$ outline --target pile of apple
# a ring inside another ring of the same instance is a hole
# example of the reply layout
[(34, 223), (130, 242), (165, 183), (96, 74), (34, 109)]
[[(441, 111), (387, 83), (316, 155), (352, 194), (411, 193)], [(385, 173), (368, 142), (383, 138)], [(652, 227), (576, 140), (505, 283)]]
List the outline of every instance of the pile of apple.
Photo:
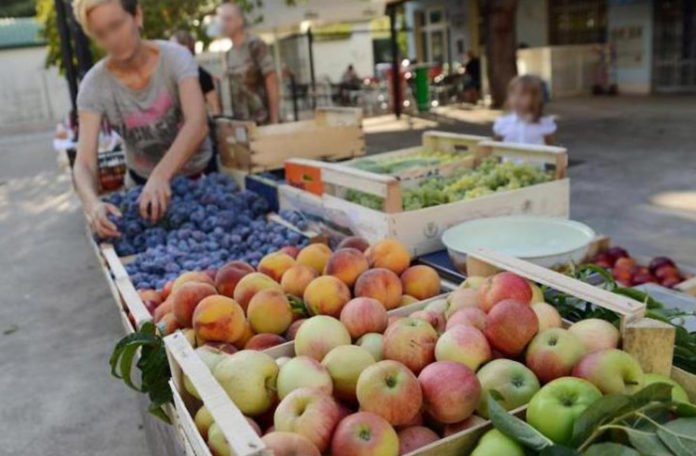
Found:
[[(403, 455), (455, 433), (462, 432), (486, 420), (488, 392), (495, 391), (495, 398), (507, 411), (529, 404), (527, 420), (551, 439), (561, 444), (568, 439), (573, 419), (602, 394), (635, 392), (648, 381), (638, 362), (619, 348), (620, 332), (610, 323), (597, 319), (582, 320), (563, 330), (561, 318), (555, 308), (545, 303), (539, 287), (516, 275), (505, 271), (489, 278), (471, 277), (445, 298), (438, 298), (409, 306), (415, 310), (406, 316), (390, 315), (384, 303), (372, 297), (360, 296), (345, 303), (337, 315), (318, 314), (301, 322), (294, 337), (294, 355), (275, 358), (262, 351), (242, 350), (230, 355), (206, 344), (195, 349), (221, 386), (274, 454), (333, 455)], [(215, 455), (230, 455), (229, 445), (204, 405), (195, 413), (195, 422)], [(491, 451), (506, 438), (500, 433), (485, 435), (474, 455), (513, 454)], [(197, 398), (195, 388), (185, 379), (186, 389)]]
[(674, 261), (666, 257), (656, 257), (651, 260), (647, 266), (639, 265), (635, 259), (631, 257), (627, 251), (620, 247), (612, 247), (597, 254), (590, 262), (603, 267), (611, 271), (614, 278), (617, 282), (624, 286), (634, 286), (646, 283), (657, 283), (667, 288), (671, 288), (687, 279), (676, 265)]
[(292, 340), (306, 316), (326, 315), (338, 318), (349, 302), (367, 300), (373, 306), (378, 306), (385, 315), (388, 310), (435, 296), (441, 292), (441, 282), (436, 270), (424, 265), (410, 266), (411, 258), (407, 249), (397, 241), (388, 239), (370, 246), (362, 238), (346, 238), (334, 252), (323, 243), (312, 244), (300, 249), (296, 247), (287, 247), (262, 257), (257, 269), (245, 262), (233, 261), (212, 272), (185, 272), (175, 280), (167, 283), (163, 290), (139, 290), (141, 299), (154, 318), (161, 333), (166, 335), (183, 328), (190, 342), (211, 344), (229, 353), (242, 349), (262, 350)]

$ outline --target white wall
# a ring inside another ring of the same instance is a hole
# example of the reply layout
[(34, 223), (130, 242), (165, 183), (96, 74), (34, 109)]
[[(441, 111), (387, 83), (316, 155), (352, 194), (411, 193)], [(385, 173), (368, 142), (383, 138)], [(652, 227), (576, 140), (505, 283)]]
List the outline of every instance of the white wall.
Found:
[(516, 19), (516, 25), (517, 39), (518, 43), (524, 43), (530, 47), (548, 46), (548, 13), (547, 0), (519, 0), (518, 5)]
[(46, 53), (46, 47), (0, 50), (0, 107), (0, 125), (5, 126), (51, 121), (57, 121), (64, 118), (70, 109), (70, 104), (68, 88), (66, 80), (60, 76), (55, 68), (45, 69), (44, 64)]
[(335, 83), (339, 82), (348, 64), (353, 64), (357, 74), (361, 77), (374, 75), (374, 61), (372, 39), (369, 29), (369, 23), (362, 23), (353, 25), (353, 32), (349, 38), (344, 40), (320, 41), (315, 41), (313, 47), (315, 74), (317, 81), (323, 81), (328, 77), (330, 81)]
[[(627, 93), (649, 93), (651, 89), (653, 22), (653, 8), (651, 0), (633, 0), (629, 2), (620, 3), (610, 2), (608, 13), (608, 35), (609, 42), (614, 48), (616, 52), (616, 80), (620, 92)], [(627, 37), (630, 31), (639, 32), (636, 38)]]

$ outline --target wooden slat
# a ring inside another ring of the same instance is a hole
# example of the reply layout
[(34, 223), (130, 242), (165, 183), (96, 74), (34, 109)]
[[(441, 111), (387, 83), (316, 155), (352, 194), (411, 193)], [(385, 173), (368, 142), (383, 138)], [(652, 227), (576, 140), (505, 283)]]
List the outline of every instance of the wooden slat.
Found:
[(233, 453), (238, 456), (253, 456), (260, 455), (271, 456), (270, 452), (266, 450), (264, 444), (245, 418), (207, 368), (180, 331), (164, 338), (168, 353), (194, 385), (204, 404), (211, 414), (223, 433)]
[(567, 168), (568, 164), (567, 149), (561, 147), (541, 145), (530, 145), (492, 141), (484, 141), (479, 143), (478, 152), (479, 156), (483, 158), (491, 155), (508, 158), (512, 158), (529, 159), (546, 163), (551, 164), (555, 166), (555, 179), (564, 179), (567, 175)]
[(322, 181), (326, 184), (352, 189), (379, 196), (387, 199), (390, 188), (393, 190), (394, 186), (398, 186), (398, 180), (391, 176), (372, 173), (360, 169), (349, 167), (345, 167), (338, 164), (332, 164), (326, 163), (322, 168)]
[(104, 245), (101, 249), (102, 254), (107, 263), (113, 277), (116, 286), (126, 307), (135, 321), (137, 328), (146, 322), (152, 321), (152, 316), (144, 305), (130, 278), (115, 251), (111, 245)]
[(423, 134), (422, 139), (423, 149), (434, 152), (446, 152), (453, 153), (458, 152), (475, 154), (479, 144), (485, 141), (490, 141), (492, 138), (482, 136), (461, 134), (441, 131), (431, 130)]
[(634, 321), (627, 322), (622, 335), (623, 339), (622, 348), (637, 360), (645, 372), (657, 373), (669, 376), (671, 372), (676, 330), (674, 326), (664, 322), (648, 318), (641, 318)]
[(692, 277), (692, 278), (680, 283), (675, 286), (675, 288), (692, 296), (696, 296), (696, 277)]

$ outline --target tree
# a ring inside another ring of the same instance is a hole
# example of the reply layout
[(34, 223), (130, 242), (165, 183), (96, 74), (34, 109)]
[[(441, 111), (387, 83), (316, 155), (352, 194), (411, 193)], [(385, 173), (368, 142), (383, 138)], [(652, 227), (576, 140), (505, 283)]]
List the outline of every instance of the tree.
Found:
[[(208, 43), (210, 39), (205, 32), (205, 17), (214, 14), (216, 7), (220, 4), (220, 0), (141, 0), (140, 4), (144, 13), (144, 20), (143, 33), (146, 38), (168, 39), (176, 30), (182, 29), (190, 31), (196, 39)], [(46, 39), (48, 44), (48, 52), (45, 66), (57, 66), (62, 69), (59, 38), (57, 30), (54, 0), (37, 0), (38, 19), (43, 23), (43, 35)], [(238, 0), (237, 3), (241, 5), (247, 12), (261, 5), (261, 0)], [(98, 49), (93, 45), (93, 53), (97, 58), (101, 55)]]
[(489, 0), (484, 2), (485, 35), (488, 79), (493, 103), (493, 107), (500, 108), (504, 103), (506, 98), (507, 86), (510, 80), (517, 75), (516, 56), (517, 43), (516, 38), (516, 16), (517, 0)]
[(0, 17), (33, 17), (36, 13), (36, 4), (35, 0), (2, 0), (0, 7)]

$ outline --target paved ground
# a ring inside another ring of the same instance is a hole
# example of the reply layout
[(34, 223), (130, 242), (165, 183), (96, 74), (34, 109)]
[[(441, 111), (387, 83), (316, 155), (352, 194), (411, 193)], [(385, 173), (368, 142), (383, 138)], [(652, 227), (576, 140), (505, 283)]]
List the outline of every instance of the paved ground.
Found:
[[(67, 179), (57, 170), (55, 156), (49, 148), (50, 133), (0, 135), (0, 291), (3, 297), (0, 309), (0, 397), (4, 398), (0, 413), (0, 455), (83, 455), (136, 456), (148, 453), (133, 393), (109, 376), (107, 362), (113, 343), (122, 333), (108, 290), (84, 235), (83, 220)], [(696, 98), (678, 97), (670, 98), (634, 98), (573, 100), (551, 104), (549, 111), (559, 116), (559, 142), (568, 147), (574, 164), (571, 168), (573, 217), (590, 223), (598, 231), (612, 235), (619, 243), (640, 254), (666, 254), (685, 262), (696, 263), (696, 155), (693, 146), (693, 120), (696, 113)], [(371, 152), (391, 150), (416, 144), (422, 130), (395, 131), (395, 122), (370, 121), (367, 142)], [(432, 118), (446, 130), (487, 134), (490, 130), (491, 113), (444, 110)], [(416, 128), (433, 127), (436, 122), (417, 120)]]

